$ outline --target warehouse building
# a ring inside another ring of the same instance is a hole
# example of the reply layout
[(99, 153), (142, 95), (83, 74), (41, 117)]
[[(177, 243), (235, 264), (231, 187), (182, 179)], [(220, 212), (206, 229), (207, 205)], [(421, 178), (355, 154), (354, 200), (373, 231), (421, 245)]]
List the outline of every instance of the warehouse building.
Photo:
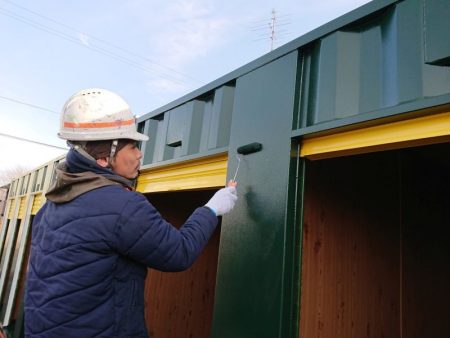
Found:
[[(139, 118), (137, 128), (151, 139), (142, 144), (143, 164), (137, 187), (168, 220), (178, 227), (197, 205), (203, 204), (239, 170), (237, 177), (239, 202), (231, 213), (223, 217), (219, 228), (197, 262), (188, 271), (177, 273), (148, 272), (146, 290), (146, 318), (152, 337), (278, 338), (315, 337), (339, 338), (358, 337), (450, 337), (450, 230), (450, 3), (446, 0), (375, 0), (303, 36), (185, 96)], [(22, 297), (32, 219), (45, 200), (44, 193), (54, 179), (54, 167), (65, 158), (60, 157), (12, 181), (0, 234), (0, 324), (11, 334), (20, 335)]]

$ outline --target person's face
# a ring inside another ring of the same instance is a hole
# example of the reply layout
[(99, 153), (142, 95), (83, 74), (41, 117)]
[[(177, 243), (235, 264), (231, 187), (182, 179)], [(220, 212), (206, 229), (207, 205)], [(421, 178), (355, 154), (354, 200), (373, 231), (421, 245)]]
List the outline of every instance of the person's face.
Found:
[(128, 179), (133, 179), (137, 177), (139, 172), (140, 166), (140, 161), (142, 157), (142, 153), (137, 147), (136, 141), (131, 143), (129, 143), (119, 151), (111, 162), (111, 166), (114, 172)]

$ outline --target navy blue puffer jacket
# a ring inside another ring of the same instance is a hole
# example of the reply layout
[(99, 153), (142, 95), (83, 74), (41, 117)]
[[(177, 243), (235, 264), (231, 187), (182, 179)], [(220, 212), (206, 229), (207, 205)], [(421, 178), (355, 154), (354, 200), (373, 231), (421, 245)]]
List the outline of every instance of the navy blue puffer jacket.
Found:
[[(206, 207), (199, 207), (179, 230), (167, 223), (143, 195), (127, 189), (116, 181), (111, 171), (103, 175), (100, 168), (88, 173), (72, 173), (67, 169), (59, 171), (57, 187), (46, 196), (50, 198), (36, 216), (33, 223), (31, 255), (29, 264), (25, 300), (25, 337), (84, 337), (148, 337), (144, 317), (144, 285), (147, 267), (165, 271), (179, 271), (188, 268), (198, 256), (212, 234), (217, 224), (217, 217)], [(76, 154), (71, 154), (67, 160), (84, 161)]]

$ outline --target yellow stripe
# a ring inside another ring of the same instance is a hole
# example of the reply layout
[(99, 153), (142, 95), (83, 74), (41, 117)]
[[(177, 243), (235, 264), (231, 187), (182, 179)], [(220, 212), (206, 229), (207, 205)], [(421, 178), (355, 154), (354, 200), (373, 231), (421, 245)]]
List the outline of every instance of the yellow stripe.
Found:
[(14, 214), (14, 207), (15, 199), (9, 199), (8, 202), (9, 206), (9, 210), (8, 213), (7, 218), (11, 220), (13, 218)]
[(370, 127), (324, 136), (303, 139), (300, 156), (312, 159), (318, 159), (391, 149), (402, 148), (421, 145), (450, 141), (450, 112), (443, 113), (432, 115)]
[(34, 197), (33, 204), (31, 214), (34, 215), (38, 212), (42, 205), (43, 196), (42, 193), (38, 193), (40, 194), (36, 194), (35, 199)]
[(25, 196), (20, 198), (20, 204), (18, 217), (19, 219), (23, 219), (25, 215), (26, 207), (26, 202), (25, 204), (27, 197)]
[(216, 156), (175, 164), (153, 169), (144, 170), (139, 176), (137, 184), (137, 191), (144, 193), (170, 191), (188, 190), (204, 188), (221, 187), (226, 184), (227, 164), (227, 154), (221, 154)]

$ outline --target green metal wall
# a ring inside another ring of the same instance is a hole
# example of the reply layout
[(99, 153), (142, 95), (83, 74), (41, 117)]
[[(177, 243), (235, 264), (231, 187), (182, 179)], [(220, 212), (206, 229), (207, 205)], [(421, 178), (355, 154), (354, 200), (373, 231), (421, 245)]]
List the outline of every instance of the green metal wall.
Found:
[[(447, 48), (450, 40), (450, 2), (446, 0), (408, 0), (383, 9), (365, 18), (345, 26), (315, 41), (309, 46), (302, 48), (304, 59), (302, 75), (302, 84), (300, 88), (301, 104), (299, 108), (297, 130), (331, 121), (336, 121), (355, 116), (363, 119), (365, 114), (385, 110), (390, 107), (396, 107), (406, 103), (420, 102), (424, 99), (442, 96), (450, 93), (450, 70), (445, 63), (438, 65), (426, 64), (427, 50), (432, 60), (450, 58), (450, 48)], [(447, 9), (446, 20), (435, 14), (442, 7)], [(349, 124), (352, 120), (345, 120), (341, 124)], [(424, 37), (428, 37), (428, 45)]]
[(425, 0), (423, 8), (424, 12), (424, 32), (425, 54), (425, 60), (427, 63), (445, 66), (450, 66), (450, 40), (448, 32), (450, 31), (450, 1), (444, 0)]
[(229, 173), (233, 172), (237, 165), (236, 148), (254, 142), (260, 142), (264, 148), (259, 152), (242, 156), (238, 178), (238, 202), (232, 213), (223, 219), (222, 227), (215, 301), (213, 329), (213, 337), (278, 337), (282, 327), (283, 294), (285, 267), (285, 242), (293, 238), (285, 238), (290, 225), (286, 220), (286, 209), (291, 145), (289, 136), (292, 126), (296, 75), (297, 51), (239, 78), (236, 83), (234, 108), (229, 151)]
[(151, 136), (149, 141), (142, 144), (143, 160), (143, 165), (153, 164), (170, 160), (176, 160), (188, 156), (201, 157), (227, 148), (229, 141), (234, 91), (233, 85), (224, 85), (189, 101), (158, 114), (139, 123), (139, 131)]

